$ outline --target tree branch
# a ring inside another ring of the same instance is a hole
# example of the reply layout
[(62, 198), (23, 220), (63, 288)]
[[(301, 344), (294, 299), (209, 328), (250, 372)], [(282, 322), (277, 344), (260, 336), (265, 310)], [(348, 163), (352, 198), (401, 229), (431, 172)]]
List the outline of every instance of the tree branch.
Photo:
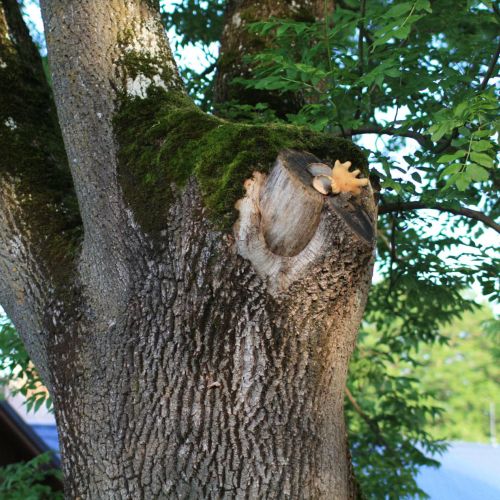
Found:
[(207, 76), (215, 70), (217, 66), (217, 62), (215, 61), (214, 61), (198, 75), (199, 77), (203, 78)]
[[(364, 412), (355, 399), (350, 391), (348, 387), (345, 388), (345, 393), (350, 402), (355, 410), (372, 429), (374, 424), (374, 423), (370, 417)], [(379, 431), (378, 427), (376, 427), (377, 433), (379, 433)]]
[[(156, 2), (142, 0), (97, 2), (90, 0), (71, 2), (64, 0), (42, 0), (41, 5), (52, 72), (54, 93), (64, 139), (83, 221), (84, 237), (82, 256), (83, 283), (90, 289), (109, 297), (109, 304), (123, 304), (133, 268), (130, 256), (135, 245), (140, 245), (137, 227), (132, 220), (122, 193), (118, 171), (118, 150), (113, 122), (119, 103), (129, 99), (146, 99), (151, 91), (159, 89), (182, 92), (182, 84), (162, 24)], [(114, 311), (108, 310), (101, 313), (113, 315)]]
[(428, 204), (421, 202), (394, 202), (394, 203), (381, 204), (378, 211), (379, 215), (388, 213), (410, 211), (422, 209), (428, 209), (451, 213), (455, 215), (458, 215), (482, 222), (482, 223), (500, 233), (500, 224), (498, 224), (492, 219), (483, 213), (481, 212), (466, 208), (454, 208), (439, 204)]
[(266, 103), (275, 112), (278, 117), (284, 117), (290, 113), (297, 113), (305, 103), (302, 93), (289, 91), (284, 93), (274, 91), (246, 88), (233, 82), (234, 77), (241, 77), (252, 78), (252, 63), (247, 62), (247, 57), (261, 52), (272, 43), (272, 37), (263, 37), (254, 33), (247, 28), (250, 23), (269, 19), (270, 17), (300, 21), (322, 21), (335, 10), (335, 2), (331, 0), (299, 0), (292, 2), (270, 2), (266, 0), (227, 0), (226, 5), (225, 20), (222, 35), (216, 74), (214, 82), (214, 103), (218, 114), (224, 114), (224, 103), (236, 101), (240, 104), (249, 104)]
[(343, 134), (339, 133), (335, 135), (342, 135), (349, 136), (374, 133), (375, 134), (383, 134), (395, 136), (411, 138), (417, 141), (422, 146), (427, 147), (431, 145), (430, 140), (423, 134), (408, 130), (402, 130), (391, 126), (387, 127), (377, 124), (367, 124), (367, 125), (353, 129), (345, 129)]
[(74, 268), (74, 252), (78, 237), (79, 219), (61, 137), (51, 96), (38, 52), (30, 37), (16, 0), (1, 0), (0, 5), (0, 302), (23, 338), (32, 358), (48, 384), (46, 372), (47, 361), (43, 345), (47, 338), (43, 320), (50, 304), (61, 290), (64, 279)]
[[(362, 76), (364, 72), (364, 19), (366, 8), (366, 0), (361, 0), (360, 9), (360, 20), (358, 24), (359, 35), (358, 36), (358, 67), (359, 75)], [(361, 115), (362, 99), (362, 88), (360, 88), (357, 97), (357, 108), (355, 114), (355, 119), (359, 119)]]
[(453, 129), (449, 137), (447, 138), (442, 138), (437, 144), (434, 150), (433, 151), (435, 155), (439, 155), (447, 150), (451, 145), (454, 139), (458, 138), (458, 129), (454, 128), (456, 129)]
[(500, 38), (494, 55), (493, 56), (487, 71), (481, 83), (480, 88), (483, 91), (486, 87), (490, 78), (491, 78), (493, 74), (500, 55)]
[(393, 456), (399, 460), (399, 458), (396, 452), (383, 436), (379, 426), (376, 421), (364, 412), (348, 388), (349, 387), (345, 387), (345, 393), (350, 402), (355, 410), (367, 424), (372, 431), (376, 436), (380, 444), (386, 447), (387, 451), (390, 452)]
[[(271, 293), (280, 292), (286, 289), (318, 259), (323, 259), (331, 249), (334, 240), (331, 235), (343, 233), (341, 248), (349, 248), (349, 252), (362, 252), (368, 254), (375, 246), (374, 223), (376, 208), (370, 185), (353, 203), (346, 202), (344, 196), (326, 198), (312, 187), (312, 175), (306, 166), (319, 163), (319, 159), (312, 154), (290, 150), (282, 150), (268, 176), (257, 172), (245, 182), (246, 195), (237, 202), (236, 207), (240, 215), (234, 229), (238, 253), (253, 264), (254, 269), (268, 284)], [(326, 202), (328, 215), (323, 208)]]

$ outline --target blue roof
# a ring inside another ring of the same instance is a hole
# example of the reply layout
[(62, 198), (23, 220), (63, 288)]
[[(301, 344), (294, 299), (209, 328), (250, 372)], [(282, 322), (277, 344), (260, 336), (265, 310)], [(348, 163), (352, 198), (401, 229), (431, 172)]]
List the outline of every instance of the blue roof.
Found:
[(485, 444), (456, 442), (451, 444), (447, 452), (437, 458), (441, 463), (441, 468), (423, 467), (417, 477), (417, 484), (430, 496), (431, 500), (500, 500), (500, 448)]
[(59, 448), (57, 429), (56, 425), (31, 424), (31, 427), (36, 433), (47, 445), (51, 450), (58, 452)]

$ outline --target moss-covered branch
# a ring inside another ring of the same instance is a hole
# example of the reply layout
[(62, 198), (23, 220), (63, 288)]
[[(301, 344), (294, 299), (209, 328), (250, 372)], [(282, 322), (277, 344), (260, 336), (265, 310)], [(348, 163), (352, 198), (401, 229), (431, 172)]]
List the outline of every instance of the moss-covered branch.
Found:
[(172, 196), (172, 185), (182, 186), (192, 175), (196, 178), (211, 219), (222, 229), (229, 229), (236, 218), (235, 201), (244, 195), (243, 181), (251, 176), (253, 171), (268, 172), (281, 149), (289, 148), (310, 151), (323, 160), (352, 161), (354, 166), (366, 170), (366, 159), (360, 149), (349, 141), (320, 134), (293, 126), (275, 125), (253, 125), (233, 123), (204, 113), (196, 107), (188, 97), (179, 92), (167, 92), (152, 88), (146, 99), (136, 99), (125, 98), (115, 118), (115, 129), (120, 146), (119, 161), (119, 177), (127, 203), (131, 206), (137, 219), (146, 231), (155, 232), (165, 227), (168, 209)]

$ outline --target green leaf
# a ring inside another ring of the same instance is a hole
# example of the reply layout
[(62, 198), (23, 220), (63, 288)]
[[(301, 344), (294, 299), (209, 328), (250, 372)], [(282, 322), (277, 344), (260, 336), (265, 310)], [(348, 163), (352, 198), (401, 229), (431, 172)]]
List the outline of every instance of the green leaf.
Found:
[(393, 37), (392, 32), (391, 33), (387, 33), (383, 35), (377, 37), (374, 42), (372, 46), (372, 48), (385, 44), (388, 41)]
[(450, 165), (444, 169), (440, 176), (440, 179), (447, 175), (454, 174), (458, 173), (462, 167), (462, 165), (458, 163), (456, 163), (451, 165)]
[(374, 84), (377, 86), (381, 89), (384, 81), (384, 76), (382, 75), (378, 75), (374, 82)]
[(494, 162), (492, 158), (486, 154), (477, 152), (476, 153), (475, 151), (470, 153), (470, 158), (475, 162), (487, 168), (491, 168), (494, 166)]
[(428, 12), (428, 13), (432, 13), (432, 9), (431, 4), (429, 0), (417, 0), (416, 5), (416, 10), (424, 10)]
[(460, 150), (456, 152), (455, 153), (442, 155), (442, 156), (438, 158), (437, 162), (440, 163), (446, 163), (454, 161), (458, 159), (466, 156), (466, 151), (464, 150)]
[(453, 111), (453, 114), (458, 117), (462, 117), (464, 115), (465, 111), (467, 111), (470, 105), (471, 104), (465, 101), (456, 106)]
[(416, 172), (415, 172), (410, 175), (415, 182), (419, 183), (423, 182), (422, 181), (421, 175)]
[(470, 183), (470, 179), (467, 175), (463, 174), (457, 174), (456, 178), (455, 179), (455, 183), (457, 187), (460, 191), (464, 191), (469, 187)]
[(480, 140), (478, 141), (474, 141), (471, 143), (471, 147), (473, 151), (478, 152), (482, 152), (493, 148), (493, 143), (487, 140)]
[(36, 401), (34, 405), (34, 412), (36, 413), (40, 408), (44, 402), (45, 401), (45, 397), (39, 397)]
[(452, 129), (452, 127), (450, 128), (449, 122), (445, 121), (445, 122), (438, 123), (430, 127), (428, 131), (431, 133), (431, 139), (436, 142), (438, 141), (447, 133)]
[(289, 26), (288, 24), (284, 24), (280, 26), (277, 29), (276, 33), (277, 37), (279, 37), (283, 35), (288, 30)]
[(495, 130), (489, 130), (485, 129), (487, 130), (480, 130), (474, 131), (474, 136), (478, 138), (490, 137), (491, 136), (495, 133)]
[(467, 165), (466, 169), (467, 173), (472, 180), (475, 181), (485, 181), (489, 178), (489, 174), (487, 170), (484, 168), (476, 164), (472, 163), (472, 164)]
[(392, 32), (392, 34), (395, 38), (402, 39), (406, 39), (410, 33), (412, 27), (408, 24), (405, 25)]
[(413, 2), (406, 2), (399, 4), (395, 5), (388, 10), (382, 17), (385, 18), (395, 18), (400, 17), (410, 12), (413, 6)]
[(384, 71), (384, 72), (386, 76), (393, 77), (397, 77), (401, 76), (401, 71), (397, 68), (390, 68)]

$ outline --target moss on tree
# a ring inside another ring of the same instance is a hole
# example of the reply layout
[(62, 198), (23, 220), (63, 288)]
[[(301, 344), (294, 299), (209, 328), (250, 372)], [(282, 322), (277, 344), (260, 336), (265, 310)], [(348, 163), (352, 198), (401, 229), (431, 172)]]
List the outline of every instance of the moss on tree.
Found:
[(179, 92), (165, 92), (160, 89), (150, 88), (147, 99), (124, 98), (115, 118), (115, 128), (119, 145), (119, 177), (126, 200), (132, 209), (137, 220), (147, 232), (154, 233), (162, 229), (173, 194), (172, 186), (183, 186), (192, 175), (196, 178), (209, 216), (219, 229), (229, 230), (236, 219), (235, 202), (244, 195), (243, 183), (255, 171), (268, 172), (280, 151), (286, 148), (309, 151), (326, 161), (352, 161), (354, 166), (367, 172), (366, 159), (361, 150), (350, 141), (331, 137), (290, 125), (256, 125), (233, 123), (204, 113), (195, 106), (190, 98)]
[(12, 191), (14, 205), (12, 215), (17, 225), (27, 225), (25, 233), (33, 243), (31, 251), (37, 251), (56, 279), (62, 278), (71, 266), (67, 265), (77, 249), (81, 230), (81, 223), (63, 143), (49, 86), (46, 80), (40, 57), (19, 15), (16, 3), (15, 8), (0, 8), (0, 183), (5, 182)]

